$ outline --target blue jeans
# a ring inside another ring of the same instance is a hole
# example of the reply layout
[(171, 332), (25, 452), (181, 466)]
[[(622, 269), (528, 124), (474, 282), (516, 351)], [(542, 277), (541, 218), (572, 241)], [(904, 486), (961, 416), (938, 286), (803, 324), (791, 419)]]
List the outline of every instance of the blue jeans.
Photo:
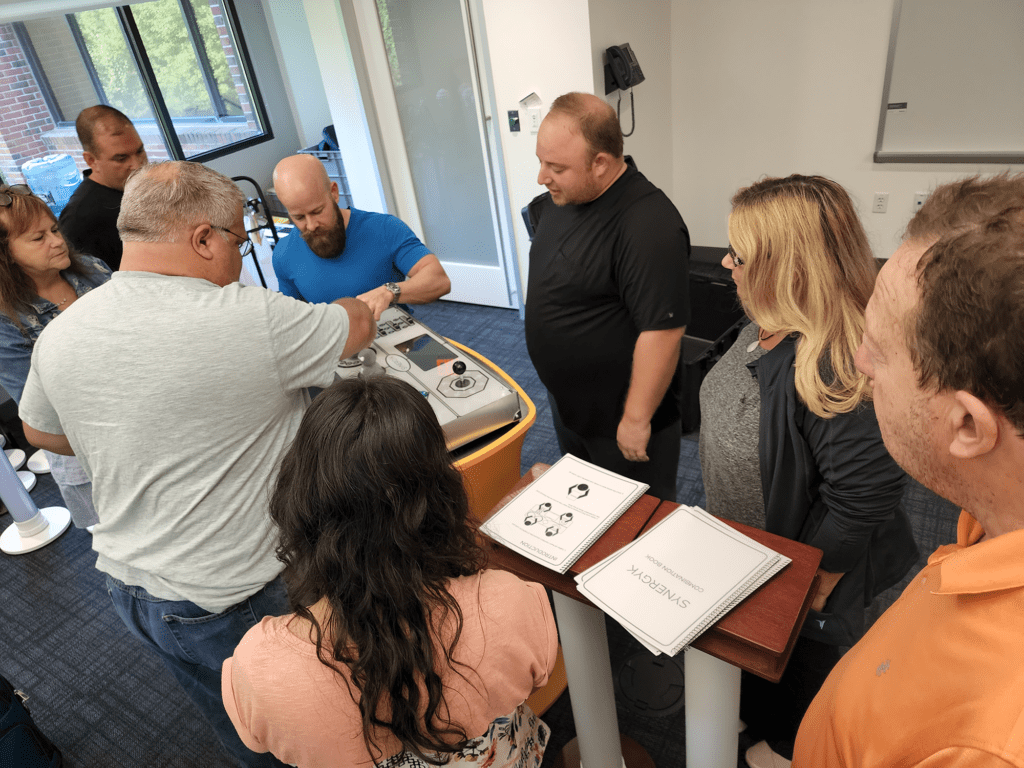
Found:
[(283, 615), (289, 612), (285, 587), (280, 576), (254, 595), (218, 614), (212, 614), (188, 601), (172, 601), (156, 598), (141, 587), (127, 585), (107, 575), (107, 588), (116, 612), (132, 634), (153, 648), (211, 725), (226, 749), (246, 766), (284, 766), (272, 754), (251, 752), (242, 742), (225, 710), (221, 695), (221, 669), (223, 661), (231, 655), (245, 633), (265, 616)]
[(650, 486), (649, 494), (659, 499), (676, 502), (677, 476), (680, 452), (681, 430), (681, 421), (676, 421), (651, 435), (647, 448), (649, 462), (631, 462), (623, 456), (615, 438), (585, 437), (569, 429), (562, 421), (553, 396), (549, 392), (548, 396), (556, 438), (562, 453), (571, 453), (579, 458), (616, 473)]

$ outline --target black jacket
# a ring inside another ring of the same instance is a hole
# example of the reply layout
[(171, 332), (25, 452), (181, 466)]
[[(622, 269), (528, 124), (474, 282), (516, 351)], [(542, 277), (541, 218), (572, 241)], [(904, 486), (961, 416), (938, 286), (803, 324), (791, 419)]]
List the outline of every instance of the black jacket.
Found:
[(885, 449), (872, 405), (864, 402), (853, 411), (824, 420), (811, 412), (796, 394), (794, 370), (796, 340), (792, 335), (748, 366), (758, 382), (761, 400), (759, 446), (760, 465), (767, 531), (822, 549), (821, 569), (846, 574), (833, 590), (822, 613), (811, 610), (802, 635), (835, 645), (852, 645), (864, 633), (864, 607), (880, 592), (898, 582), (919, 559), (908, 516), (901, 504), (907, 477)]

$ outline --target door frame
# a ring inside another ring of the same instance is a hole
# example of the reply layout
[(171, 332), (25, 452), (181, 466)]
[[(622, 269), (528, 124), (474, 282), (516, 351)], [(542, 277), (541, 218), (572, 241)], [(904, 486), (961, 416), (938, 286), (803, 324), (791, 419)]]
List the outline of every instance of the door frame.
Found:
[[(477, 265), (446, 261), (438, 254), (452, 282), (452, 290), (445, 298), (449, 300), (522, 310), (522, 294), (515, 248), (503, 159), (493, 117), (496, 112), (487, 57), (486, 37), (483, 30), (482, 5), (479, 0), (460, 0), (471, 73), (478, 109), (477, 119), (485, 165), (485, 170), (498, 265)], [(396, 207), (395, 213), (426, 243), (387, 56), (375, 0), (351, 0), (370, 93), (364, 104), (375, 113), (381, 144), (378, 167), (383, 183), (385, 175)]]

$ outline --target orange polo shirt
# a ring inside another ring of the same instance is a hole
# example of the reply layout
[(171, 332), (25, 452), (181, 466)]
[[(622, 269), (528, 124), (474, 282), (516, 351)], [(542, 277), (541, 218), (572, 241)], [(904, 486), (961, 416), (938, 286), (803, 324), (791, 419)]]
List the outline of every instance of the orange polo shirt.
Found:
[(793, 768), (940, 766), (1024, 766), (1024, 531), (1012, 532), (978, 543), (984, 531), (974, 518), (962, 511), (959, 521), (957, 543), (939, 547), (900, 597), (835, 667), (802, 721), (794, 751)]

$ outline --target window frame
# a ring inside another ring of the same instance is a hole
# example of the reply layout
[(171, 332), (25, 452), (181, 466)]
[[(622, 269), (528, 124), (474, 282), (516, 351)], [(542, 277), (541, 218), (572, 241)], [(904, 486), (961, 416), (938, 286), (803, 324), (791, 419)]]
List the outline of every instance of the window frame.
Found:
[[(139, 31), (129, 5), (116, 6), (115, 10), (136, 63), (156, 121), (163, 135), (171, 159), (205, 162), (272, 140), (274, 136), (262, 97), (252, 67), (249, 52), (237, 20), (237, 13), (233, 0), (221, 0), (227, 24), (233, 39), (237, 58), (249, 91), (250, 104), (264, 130), (262, 134), (187, 157), (184, 153), (173, 125), (173, 120), (166, 105)], [(201, 47), (202, 40), (194, 40), (186, 15), (186, 22), (194, 47)], [(202, 68), (205, 57), (198, 58)], [(189, 1), (179, 0), (180, 5)]]
[[(129, 5), (112, 6), (133, 61), (170, 159), (206, 162), (274, 139), (274, 135), (238, 19), (234, 0), (219, 0), (231, 35), (237, 61), (245, 81), (251, 108), (262, 129), (263, 133), (186, 157), (174, 126), (174, 121), (167, 107), (140, 33)], [(231, 122), (233, 117), (224, 114), (223, 101), (189, 0), (177, 0), (214, 112), (208, 117), (197, 118), (196, 123)], [(67, 120), (60, 108), (45, 72), (37, 56), (26, 28), (22, 22), (15, 22), (13, 26), (55, 123), (62, 126), (73, 125), (74, 120)], [(64, 15), (90, 78), (98, 103), (109, 103), (74, 13)]]
[(47, 108), (54, 119), (54, 123), (58, 125), (66, 123), (63, 112), (53, 92), (48, 78), (39, 59), (30, 35), (24, 23), (19, 21), (11, 24), (18, 42), (26, 58), (28, 64), (34, 76)]

